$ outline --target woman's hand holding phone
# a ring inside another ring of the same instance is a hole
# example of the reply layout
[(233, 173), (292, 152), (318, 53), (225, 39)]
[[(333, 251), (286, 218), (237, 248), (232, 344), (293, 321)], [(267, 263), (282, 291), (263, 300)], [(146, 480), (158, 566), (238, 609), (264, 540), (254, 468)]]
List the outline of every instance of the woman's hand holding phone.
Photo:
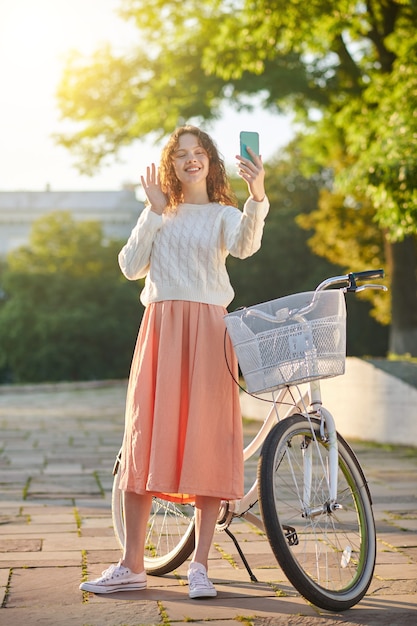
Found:
[(265, 174), (261, 157), (259, 154), (259, 137), (258, 133), (240, 132), (240, 154), (236, 156), (238, 163), (238, 175), (247, 182), (249, 192), (251, 196), (255, 201), (259, 202), (263, 200), (265, 196), (264, 180)]

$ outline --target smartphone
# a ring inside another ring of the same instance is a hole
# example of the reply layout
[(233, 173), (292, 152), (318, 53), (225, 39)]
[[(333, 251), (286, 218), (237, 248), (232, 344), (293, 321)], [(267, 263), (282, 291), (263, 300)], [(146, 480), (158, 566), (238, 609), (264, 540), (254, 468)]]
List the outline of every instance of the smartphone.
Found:
[(259, 135), (257, 132), (245, 131), (240, 131), (240, 155), (245, 158), (252, 160), (252, 158), (245, 148), (250, 147), (256, 155), (259, 155)]

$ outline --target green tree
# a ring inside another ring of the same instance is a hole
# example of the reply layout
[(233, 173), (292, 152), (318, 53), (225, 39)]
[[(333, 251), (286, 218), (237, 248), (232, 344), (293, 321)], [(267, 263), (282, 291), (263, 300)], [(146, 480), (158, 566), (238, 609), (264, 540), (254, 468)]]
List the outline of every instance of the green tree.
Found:
[(98, 222), (74, 222), (69, 213), (57, 212), (41, 218), (34, 223), (29, 244), (10, 253), (2, 281), (5, 297), (0, 308), (0, 366), (4, 375), (16, 382), (27, 382), (121, 378), (127, 377), (141, 312), (138, 301), (138, 284), (127, 282), (121, 275), (117, 262), (117, 254), (121, 246), (120, 242), (106, 240)]
[(254, 95), (266, 108), (294, 111), (323, 167), (332, 168), (333, 142), (345, 157), (343, 166), (331, 179), (338, 192), (355, 200), (367, 198), (372, 208), (371, 218), (383, 232), (387, 267), (392, 289), (392, 329), (390, 347), (392, 351), (417, 353), (417, 281), (416, 116), (417, 3), (413, 0), (370, 0), (360, 3), (349, 0), (318, 0), (312, 3), (295, 0), (238, 0), (234, 1), (124, 0), (121, 4), (121, 15), (136, 22), (141, 36), (137, 49), (122, 58), (106, 47), (98, 51), (90, 61), (72, 56), (57, 94), (63, 115), (76, 123), (76, 131), (60, 136), (60, 141), (78, 156), (80, 165), (86, 171), (92, 171), (110, 154), (139, 137), (154, 133), (159, 136), (171, 131), (180, 120), (202, 121), (218, 116), (223, 100), (239, 107), (251, 107)]

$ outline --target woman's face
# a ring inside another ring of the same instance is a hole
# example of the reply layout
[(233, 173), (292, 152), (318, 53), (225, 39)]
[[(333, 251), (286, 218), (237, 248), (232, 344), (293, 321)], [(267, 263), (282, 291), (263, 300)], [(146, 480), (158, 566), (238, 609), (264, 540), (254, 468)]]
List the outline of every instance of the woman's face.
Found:
[(198, 139), (193, 133), (185, 133), (179, 137), (178, 146), (173, 154), (173, 161), (175, 173), (183, 188), (191, 185), (206, 184), (206, 180), (209, 172), (209, 158), (205, 149), (199, 144)]

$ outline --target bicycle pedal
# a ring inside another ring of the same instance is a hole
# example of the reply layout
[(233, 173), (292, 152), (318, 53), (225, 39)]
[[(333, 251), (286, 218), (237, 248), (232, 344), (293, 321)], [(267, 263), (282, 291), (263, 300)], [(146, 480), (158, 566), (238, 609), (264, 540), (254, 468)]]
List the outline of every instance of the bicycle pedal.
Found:
[(283, 529), (285, 532), (285, 536), (287, 539), (289, 545), (291, 546), (298, 545), (299, 542), (297, 534), (295, 528), (292, 527), (287, 525), (283, 525)]

